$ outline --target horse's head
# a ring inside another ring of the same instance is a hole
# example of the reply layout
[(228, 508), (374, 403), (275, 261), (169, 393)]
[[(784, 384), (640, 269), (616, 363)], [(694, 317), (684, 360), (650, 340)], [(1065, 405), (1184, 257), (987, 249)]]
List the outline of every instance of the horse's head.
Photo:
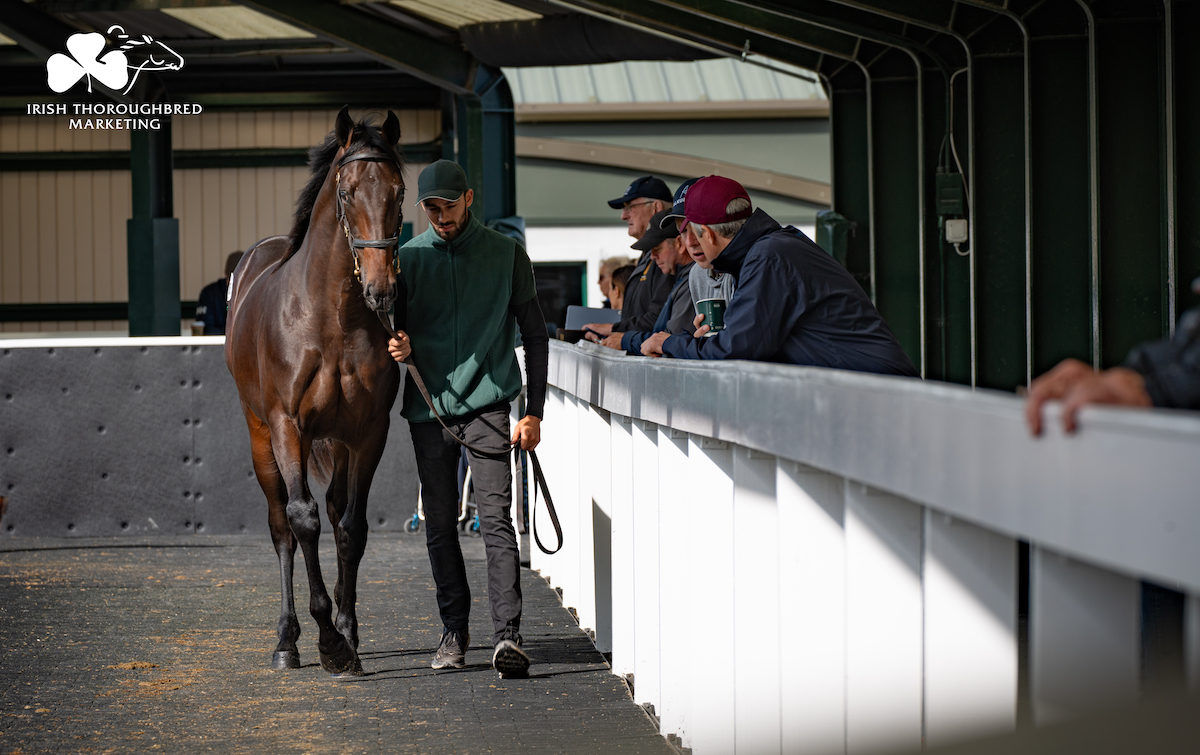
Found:
[(383, 138), (389, 148), (387, 152), (357, 142), (347, 106), (337, 115), (336, 138), (342, 147), (334, 163), (336, 202), (339, 221), (354, 259), (356, 273), (362, 284), (365, 301), (371, 309), (385, 313), (393, 304), (397, 294), (396, 277), (403, 202), (405, 190), (400, 164), (394, 153), (400, 134), (399, 120), (390, 109), (382, 130)]

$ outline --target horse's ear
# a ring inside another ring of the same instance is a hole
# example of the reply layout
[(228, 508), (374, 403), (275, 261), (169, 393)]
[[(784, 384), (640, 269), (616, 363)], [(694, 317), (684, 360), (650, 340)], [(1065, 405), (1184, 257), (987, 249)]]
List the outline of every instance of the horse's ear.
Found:
[(336, 119), (336, 136), (338, 143), (345, 147), (348, 147), (353, 133), (353, 122), (349, 114), (349, 106), (345, 105), (339, 112)]
[(397, 144), (400, 137), (400, 125), (397, 117), (393, 111), (389, 109), (387, 117), (383, 125), (383, 135), (388, 143), (394, 146)]

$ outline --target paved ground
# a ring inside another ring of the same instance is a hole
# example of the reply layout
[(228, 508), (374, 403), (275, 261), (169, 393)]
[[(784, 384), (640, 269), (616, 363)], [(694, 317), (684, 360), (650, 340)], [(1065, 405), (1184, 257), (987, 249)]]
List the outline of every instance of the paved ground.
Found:
[[(331, 681), (317, 664), (315, 624), (302, 608), (301, 670), (270, 672), (279, 602), (276, 561), (267, 539), (250, 536), (145, 540), (6, 540), (0, 548), (0, 753), (180, 751), (270, 753), (673, 753), (558, 600), (556, 593), (534, 572), (523, 573), (526, 607), (523, 632), (533, 663), (530, 680), (504, 681), (491, 669), (482, 544), (475, 538), (463, 538), (475, 599), (467, 670), (436, 672), (428, 667), (441, 632), (422, 535), (373, 534), (363, 564), (359, 608), (362, 664), (368, 675), (352, 681)], [(322, 562), (328, 580), (335, 568), (330, 537), (323, 538)], [(296, 605), (307, 607), (307, 587), (298, 561)]]

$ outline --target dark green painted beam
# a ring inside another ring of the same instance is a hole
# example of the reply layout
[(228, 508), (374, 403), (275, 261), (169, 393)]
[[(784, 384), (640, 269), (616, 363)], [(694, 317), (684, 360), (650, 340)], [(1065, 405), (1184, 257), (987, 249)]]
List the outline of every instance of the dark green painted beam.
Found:
[(1024, 68), (1022, 58), (986, 57), (974, 61), (975, 91), (975, 191), (972, 201), (976, 279), (977, 386), (1010, 391), (1027, 383), (1026, 354), (1026, 296)]
[(835, 89), (831, 94), (831, 145), (833, 169), (833, 209), (852, 223), (847, 245), (847, 268), (867, 293), (872, 295), (870, 236), (871, 232), (869, 134), (867, 92), (864, 79), (859, 89)]
[(917, 158), (918, 128), (917, 84), (915, 80), (872, 81), (871, 92), (872, 156), (875, 298), (876, 305), (913, 363), (919, 365), (921, 361), (920, 300), (920, 217), (918, 191), (920, 166)]
[(1096, 42), (1098, 87), (1100, 263), (1101, 367), (1121, 364), (1131, 348), (1144, 341), (1159, 339), (1167, 334), (1169, 324), (1166, 313), (1167, 272), (1165, 178), (1163, 170), (1164, 134), (1162, 25), (1159, 17), (1144, 18), (1147, 3), (1106, 3), (1107, 18), (1097, 6)]
[(1030, 47), (1032, 142), (1032, 214), (1033, 376), (1039, 376), (1069, 356), (1091, 363), (1091, 297), (1088, 93), (1088, 50), (1086, 18), (1079, 6), (1068, 3), (1046, 4), (1027, 17), (1031, 33)]
[[(307, 166), (307, 148), (245, 148), (241, 149), (177, 150), (173, 153), (174, 169), (292, 167)], [(130, 151), (102, 151), (97, 152), (22, 152), (0, 153), (0, 172), (26, 171), (129, 170)], [(430, 162), (443, 156), (440, 142), (432, 142), (423, 144), (401, 145), (401, 151), (406, 160), (417, 163)]]
[(426, 36), (347, 6), (321, 0), (246, 0), (240, 4), (263, 12), (323, 37), (359, 50), (384, 63), (444, 89), (460, 94), (470, 94), (475, 61), (469, 54), (458, 48), (435, 41)]
[(1200, 306), (1200, 295), (1192, 291), (1192, 281), (1200, 277), (1200, 197), (1200, 47), (1194, 42), (1194, 30), (1200, 29), (1200, 2), (1172, 2), (1172, 37), (1174, 92), (1173, 110), (1174, 114), (1175, 191), (1176, 297), (1176, 316), (1193, 307)]
[(181, 317), (179, 271), (179, 220), (173, 216), (173, 173), (170, 118), (163, 118), (160, 130), (135, 130), (130, 133), (131, 206), (132, 216), (127, 222), (129, 317), (130, 336), (177, 336)]

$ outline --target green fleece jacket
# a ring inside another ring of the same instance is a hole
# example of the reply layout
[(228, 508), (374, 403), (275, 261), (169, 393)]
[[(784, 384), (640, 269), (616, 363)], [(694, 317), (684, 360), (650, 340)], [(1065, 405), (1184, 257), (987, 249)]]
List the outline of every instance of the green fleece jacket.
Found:
[[(514, 350), (518, 328), (510, 307), (530, 301), (536, 294), (533, 269), (526, 251), (514, 240), (482, 225), (471, 213), (464, 229), (456, 239), (446, 243), (431, 228), (406, 243), (399, 251), (401, 274), (406, 292), (406, 330), (412, 344), (412, 356), (442, 418), (462, 416), (500, 401), (511, 401), (521, 392), (522, 380)], [(411, 422), (437, 421), (410, 379), (405, 386), (402, 415)]]

